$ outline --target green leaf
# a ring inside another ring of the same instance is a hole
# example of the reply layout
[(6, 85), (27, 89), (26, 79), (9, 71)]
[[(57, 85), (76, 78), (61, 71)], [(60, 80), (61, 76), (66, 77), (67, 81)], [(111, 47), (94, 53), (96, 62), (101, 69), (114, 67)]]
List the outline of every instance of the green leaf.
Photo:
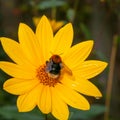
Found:
[(96, 104), (92, 105), (90, 110), (86, 111), (82, 111), (71, 108), (70, 111), (71, 112), (70, 119), (68, 120), (75, 120), (79, 119), (86, 120), (91, 120), (97, 116), (105, 112), (105, 106)]
[(61, 0), (45, 0), (47, 1), (43, 1), (39, 3), (37, 7), (39, 8), (37, 9), (43, 9), (52, 8), (65, 5), (67, 3), (65, 1)]
[(27, 113), (22, 113), (18, 112), (17, 108), (15, 107), (17, 106), (3, 106), (5, 107), (0, 107), (0, 115), (7, 120), (9, 119), (20, 120), (27, 120), (25, 119), (32, 120), (43, 120), (46, 118), (44, 116), (40, 111), (36, 110), (36, 109), (31, 112)]
[(68, 9), (67, 14), (67, 16), (68, 20), (72, 22), (73, 21), (75, 16), (75, 12), (74, 9)]

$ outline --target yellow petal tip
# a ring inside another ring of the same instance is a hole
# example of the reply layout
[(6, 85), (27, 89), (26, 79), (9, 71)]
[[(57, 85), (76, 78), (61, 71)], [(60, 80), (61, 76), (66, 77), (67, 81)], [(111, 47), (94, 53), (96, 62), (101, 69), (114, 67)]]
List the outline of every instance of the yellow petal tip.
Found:
[(1, 42), (4, 38), (5, 40), (5, 37), (0, 37)]
[(49, 21), (47, 17), (44, 15), (43, 15), (40, 20), (41, 21)]
[(93, 46), (94, 42), (94, 40), (88, 40), (86, 41), (89, 45)]
[(19, 28), (25, 27), (27, 25), (23, 23), (20, 23), (19, 26)]
[(104, 66), (105, 68), (109, 65), (108, 64), (107, 62), (104, 62)]
[(5, 40), (11, 40), (8, 38), (4, 37), (0, 37), (0, 41), (3, 42), (7, 41)]
[(66, 24), (70, 27), (72, 27), (72, 23), (70, 23)]
[(89, 40), (81, 42), (82, 44), (91, 48), (93, 47), (94, 43), (94, 41), (92, 40)]
[(97, 95), (96, 94), (95, 98), (101, 98), (102, 97), (102, 93), (99, 91)]
[(18, 112), (24, 112), (22, 110), (18, 108)]
[(66, 24), (65, 27), (69, 30), (73, 29), (72, 26), (72, 24), (70, 23)]
[(20, 108), (18, 108), (18, 112), (30, 112), (25, 110), (24, 110)]
[(48, 18), (44, 15), (40, 18), (43, 19), (41, 18), (46, 19)]
[(82, 110), (90, 110), (90, 104), (89, 104)]
[(107, 67), (108, 63), (106, 62), (100, 61), (101, 66), (103, 69), (103, 70)]

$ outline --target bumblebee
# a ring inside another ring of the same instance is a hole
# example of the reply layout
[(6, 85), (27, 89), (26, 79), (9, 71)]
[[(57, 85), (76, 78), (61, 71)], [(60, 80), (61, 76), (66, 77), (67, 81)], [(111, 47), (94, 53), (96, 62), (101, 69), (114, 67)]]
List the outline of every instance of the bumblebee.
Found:
[(62, 68), (62, 61), (60, 56), (58, 55), (54, 55), (48, 60), (50, 61), (46, 61), (46, 71), (50, 77), (54, 78), (58, 78), (60, 74), (60, 72)]
[(70, 75), (72, 75), (72, 71), (63, 63), (60, 56), (58, 55), (54, 55), (48, 60), (50, 61), (46, 61), (46, 71), (51, 78), (58, 78), (59, 77), (61, 73), (61, 69), (64, 68), (65, 68), (66, 72)]

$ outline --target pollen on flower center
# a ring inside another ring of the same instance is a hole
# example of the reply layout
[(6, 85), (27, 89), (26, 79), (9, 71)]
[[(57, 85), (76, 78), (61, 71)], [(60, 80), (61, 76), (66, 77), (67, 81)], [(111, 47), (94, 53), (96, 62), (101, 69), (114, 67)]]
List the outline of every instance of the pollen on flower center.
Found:
[(43, 65), (41, 66), (37, 69), (37, 73), (36, 77), (41, 81), (39, 82), (44, 84), (42, 85), (49, 85), (51, 88), (51, 86), (55, 86), (59, 81), (60, 83), (59, 78), (60, 77), (54, 78), (50, 77), (48, 73), (47, 73), (45, 69), (47, 68), (45, 67), (47, 66)]

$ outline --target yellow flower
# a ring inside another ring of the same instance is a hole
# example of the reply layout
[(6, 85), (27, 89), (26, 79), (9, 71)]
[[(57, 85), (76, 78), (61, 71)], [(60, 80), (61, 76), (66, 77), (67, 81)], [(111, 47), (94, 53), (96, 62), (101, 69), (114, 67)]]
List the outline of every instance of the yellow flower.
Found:
[[(49, 18), (49, 21), (52, 27), (53, 31), (54, 32), (55, 32), (64, 25), (64, 22), (62, 21), (57, 21), (53, 19), (54, 20), (50, 20)], [(33, 17), (33, 21), (35, 25), (36, 26), (37, 26), (41, 18), (42, 17)]]
[(71, 47), (72, 42), (73, 38), (73, 29), (71, 23), (69, 23), (63, 27), (58, 31), (53, 38), (53, 32), (49, 22), (47, 18), (44, 15), (37, 26), (35, 34), (26, 24), (21, 23), (19, 27), (18, 38), (19, 36), (19, 43), (11, 39), (3, 37), (2, 36), (1, 41), (3, 48), (8, 55), (15, 63), (2, 61), (0, 63), (0, 68), (8, 74), (13, 77), (6, 81), (3, 86), (4, 90), (10, 93), (15, 95), (19, 95), (17, 102), (17, 107), (20, 112), (25, 112), (30, 111), (36, 107), (34, 106), (38, 106), (41, 111), (46, 114), (50, 113), (58, 119), (63, 120), (67, 120), (69, 116), (69, 110), (67, 104), (75, 108), (83, 110), (89, 110), (90, 106), (87, 100), (82, 94), (97, 97), (102, 97), (101, 93), (96, 86), (93, 85), (88, 79), (89, 79), (97, 75), (103, 71), (108, 64), (105, 62), (94, 60), (85, 60), (90, 53), (93, 46), (93, 41), (91, 40), (84, 42), (78, 44)]

